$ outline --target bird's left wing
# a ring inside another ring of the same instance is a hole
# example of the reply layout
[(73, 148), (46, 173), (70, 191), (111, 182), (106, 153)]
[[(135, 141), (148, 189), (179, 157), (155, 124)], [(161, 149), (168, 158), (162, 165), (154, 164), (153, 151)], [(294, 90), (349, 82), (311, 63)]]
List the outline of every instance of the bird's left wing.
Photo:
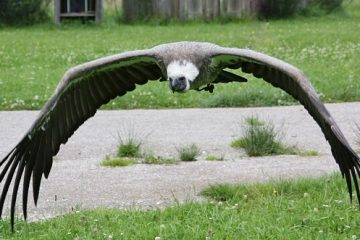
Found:
[[(334, 157), (340, 168), (341, 172), (347, 183), (350, 198), (352, 198), (353, 183), (357, 194), (358, 200), (360, 204), (360, 194), (358, 182), (358, 178), (360, 174), (360, 161), (359, 157), (352, 149), (332, 117), (318, 96), (315, 90), (307, 78), (300, 70), (289, 64), (273, 57), (254, 51), (245, 49), (229, 48), (225, 48), (217, 47), (211, 54), (212, 66), (219, 69), (223, 69), (227, 68), (234, 69), (240, 69), (244, 72), (253, 74), (256, 78), (261, 78), (268, 82), (274, 86), (280, 88), (295, 98), (304, 106), (320, 127), (330, 145)], [(225, 82), (229, 82), (228, 78)]]
[(59, 150), (60, 145), (66, 143), (68, 139), (81, 124), (94, 115), (98, 108), (117, 96), (123, 96), (126, 92), (134, 90), (136, 84), (144, 84), (150, 80), (156, 80), (164, 77), (164, 66), (160, 63), (151, 50), (142, 50), (129, 52), (98, 59), (72, 68), (66, 72), (53, 95), (41, 111), (31, 128), (23, 138), (0, 163), (0, 181), (1, 185), (0, 208), (0, 217), (2, 212), (7, 193), (12, 181), (14, 182), (11, 203), (11, 222), (13, 228), (16, 199), (21, 178), (23, 178), (23, 211), (25, 219), (27, 215), (27, 200), (30, 181), (32, 176), (33, 195), (35, 204), (37, 203), (42, 175), (48, 177), (52, 165), (53, 157)]

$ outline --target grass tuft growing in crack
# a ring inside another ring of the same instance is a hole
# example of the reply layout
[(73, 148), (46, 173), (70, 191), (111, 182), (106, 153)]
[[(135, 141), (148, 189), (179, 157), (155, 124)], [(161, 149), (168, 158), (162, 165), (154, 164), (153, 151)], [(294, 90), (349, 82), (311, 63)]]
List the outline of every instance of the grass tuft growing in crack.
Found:
[(199, 147), (195, 144), (190, 144), (192, 145), (187, 145), (179, 148), (177, 149), (179, 158), (182, 161), (194, 161), (198, 160), (196, 158), (200, 155), (200, 151)]
[(100, 163), (101, 166), (108, 167), (120, 167), (129, 166), (134, 164), (137, 162), (136, 159), (133, 158), (121, 157), (112, 158), (112, 157), (108, 155), (104, 158), (106, 159)]
[(123, 138), (119, 133), (119, 143), (117, 156), (120, 157), (138, 157), (141, 155), (140, 150), (140, 148), (142, 144), (142, 142), (133, 131), (129, 131), (126, 138)]
[(271, 155), (292, 154), (296, 154), (299, 152), (297, 148), (283, 144), (279, 139), (279, 132), (275, 130), (274, 125), (260, 121), (257, 117), (252, 116), (245, 119), (245, 125), (244, 129), (243, 136), (239, 138), (234, 140), (231, 144), (232, 147), (237, 148), (243, 148), (249, 156), (264, 156)]
[(207, 161), (224, 161), (225, 159), (224, 154), (222, 154), (218, 156), (216, 155), (208, 155), (206, 158)]
[(179, 162), (176, 159), (172, 158), (167, 158), (160, 156), (150, 155), (152, 154), (148, 155), (150, 154), (144, 156), (142, 163), (147, 164), (160, 164), (169, 165), (176, 164)]

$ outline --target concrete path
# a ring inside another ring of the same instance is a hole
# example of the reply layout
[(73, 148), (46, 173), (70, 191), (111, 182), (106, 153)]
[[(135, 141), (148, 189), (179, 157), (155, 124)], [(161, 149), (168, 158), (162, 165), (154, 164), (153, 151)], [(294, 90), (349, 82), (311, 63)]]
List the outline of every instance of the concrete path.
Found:
[[(55, 160), (48, 180), (43, 180), (38, 207), (29, 204), (29, 216), (31, 220), (50, 217), (69, 212), (76, 209), (85, 209), (98, 207), (139, 208), (163, 207), (172, 203), (176, 200), (201, 199), (198, 195), (199, 191), (210, 184), (224, 182), (239, 183), (265, 181), (271, 179), (281, 179), (302, 176), (316, 176), (338, 170), (327, 143), (319, 127), (301, 106), (290, 106), (288, 107), (197, 109), (99, 111), (93, 118), (87, 121), (61, 149)], [(244, 118), (255, 115), (264, 120), (273, 122), (277, 129), (283, 129), (284, 139), (288, 144), (296, 145), (302, 149), (319, 151), (322, 156), (316, 157), (285, 156), (250, 158), (240, 151), (232, 149), (229, 145), (232, 140), (241, 134), (241, 124)], [(141, 164), (119, 168), (101, 168), (99, 164), (107, 154), (115, 153), (118, 142), (118, 134), (128, 134), (129, 130), (143, 140), (143, 151), (162, 156), (177, 156), (176, 148), (191, 143), (197, 144), (203, 151), (197, 162), (186, 162), (170, 166)], [(16, 111), (14, 112), (0, 112), (0, 158), (4, 157), (9, 150), (15, 145), (30, 126), (38, 113), (34, 111)], [(360, 103), (348, 103), (344, 104), (328, 104), (327, 106), (340, 126), (350, 143), (355, 147), (356, 135), (355, 122), (360, 123)], [(211, 162), (204, 159), (209, 155), (224, 155), (226, 160)], [(10, 208), (10, 193), (5, 208)], [(21, 201), (17, 213), (21, 213)], [(30, 201), (32, 204), (32, 192)]]

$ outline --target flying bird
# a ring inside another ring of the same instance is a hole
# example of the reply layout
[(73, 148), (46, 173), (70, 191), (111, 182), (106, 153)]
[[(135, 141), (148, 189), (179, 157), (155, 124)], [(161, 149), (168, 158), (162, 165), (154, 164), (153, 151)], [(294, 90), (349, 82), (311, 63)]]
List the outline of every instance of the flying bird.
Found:
[(246, 82), (245, 78), (230, 72), (226, 69), (240, 69), (245, 73), (249, 73), (283, 90), (299, 101), (318, 124), (330, 145), (332, 153), (347, 184), (348, 191), (352, 200), (352, 191), (355, 189), (360, 204), (360, 195), (358, 183), (359, 169), (359, 157), (352, 149), (332, 117), (320, 99), (312, 85), (303, 73), (295, 67), (285, 62), (270, 56), (249, 49), (225, 48), (211, 43), (189, 42), (179, 42), (159, 45), (150, 49), (131, 51), (94, 60), (74, 67), (66, 71), (50, 100), (44, 106), (32, 126), (20, 141), (0, 162), (0, 181), (1, 185), (0, 210), (1, 215), (8, 191), (12, 183), (12, 191), (10, 211), (11, 225), (13, 230), (16, 201), (20, 183), (23, 178), (22, 193), (22, 207), (24, 216), (26, 220), (29, 186), (32, 179), (33, 196), (35, 205), (37, 204), (42, 176), (48, 178), (53, 162), (53, 158), (58, 152), (61, 144), (65, 144), (77, 128), (96, 113), (97, 109), (115, 97), (122, 96), (135, 89), (136, 85), (141, 85), (153, 80), (167, 81), (170, 89), (174, 92), (184, 93), (190, 90), (206, 91), (213, 92), (215, 83)]

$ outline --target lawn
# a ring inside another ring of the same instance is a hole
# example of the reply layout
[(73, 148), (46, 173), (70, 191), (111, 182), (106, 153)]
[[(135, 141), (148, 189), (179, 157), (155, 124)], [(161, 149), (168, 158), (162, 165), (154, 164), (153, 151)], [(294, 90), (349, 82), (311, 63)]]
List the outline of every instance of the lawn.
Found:
[(209, 197), (209, 201), (202, 203), (189, 202), (172, 206), (164, 209), (138, 210), (99, 209), (90, 211), (80, 210), (67, 215), (33, 223), (16, 222), (16, 234), (11, 234), (9, 222), (0, 222), (0, 230), (3, 234), (4, 239), (100, 239), (108, 240), (115, 239), (255, 239), (359, 239), (360, 228), (358, 224), (360, 220), (359, 211), (355, 204), (351, 205), (343, 179), (338, 175), (329, 175), (318, 179), (300, 179), (293, 181), (272, 182), (264, 184), (238, 185), (216, 185), (206, 189), (203, 194)]
[[(232, 22), (227, 24), (215, 23), (175, 23), (161, 26), (141, 24), (137, 25), (119, 25), (107, 22), (99, 26), (74, 24), (62, 26), (44, 25), (16, 28), (0, 28), (0, 110), (39, 109), (51, 95), (65, 70), (75, 65), (100, 57), (134, 49), (147, 48), (161, 43), (186, 40), (191, 41), (208, 41), (225, 46), (254, 49), (280, 58), (297, 66), (307, 74), (325, 102), (360, 101), (360, 34), (355, 31), (360, 28), (360, 2), (352, 1), (345, 6), (346, 12), (317, 18), (299, 18), (266, 22), (250, 21)], [(0, 239), (209, 239), (358, 239), (360, 215), (355, 203), (350, 204), (345, 183), (338, 174), (317, 179), (302, 179), (251, 185), (217, 185), (202, 191), (210, 199), (201, 203), (194, 202), (182, 203), (163, 209), (139, 210), (99, 209), (88, 211), (82, 210), (56, 218), (32, 223), (16, 221), (16, 234), (11, 234), (9, 221), (0, 221)], [(214, 94), (193, 92), (185, 94), (172, 94), (165, 83), (152, 83), (140, 87), (135, 91), (104, 106), (108, 109), (206, 107), (233, 106), (261, 106), (294, 104), (292, 98), (260, 80), (251, 77), (249, 83), (216, 86)]]
[[(346, 12), (315, 18), (298, 18), (266, 22), (250, 21), (233, 22), (228, 24), (214, 23), (174, 23), (164, 26), (150, 25), (120, 25), (108, 22), (98, 26), (92, 25), (70, 24), (62, 26), (42, 25), (31, 27), (0, 29), (0, 110), (31, 109), (39, 109), (50, 97), (65, 70), (75, 65), (100, 57), (134, 49), (148, 48), (161, 43), (177, 41), (208, 41), (225, 46), (254, 49), (277, 57), (293, 64), (303, 70), (311, 80), (325, 102), (360, 101), (360, 82), (358, 78), (360, 74), (360, 35), (354, 30), (360, 28), (360, 3), (352, 1), (345, 5)], [(131, 108), (204, 107), (235, 106), (283, 105), (295, 103), (290, 96), (258, 79), (251, 78), (249, 83), (216, 86), (214, 94), (193, 92), (186, 94), (171, 94), (166, 83), (152, 83), (140, 87), (135, 91), (104, 106), (108, 109)]]

